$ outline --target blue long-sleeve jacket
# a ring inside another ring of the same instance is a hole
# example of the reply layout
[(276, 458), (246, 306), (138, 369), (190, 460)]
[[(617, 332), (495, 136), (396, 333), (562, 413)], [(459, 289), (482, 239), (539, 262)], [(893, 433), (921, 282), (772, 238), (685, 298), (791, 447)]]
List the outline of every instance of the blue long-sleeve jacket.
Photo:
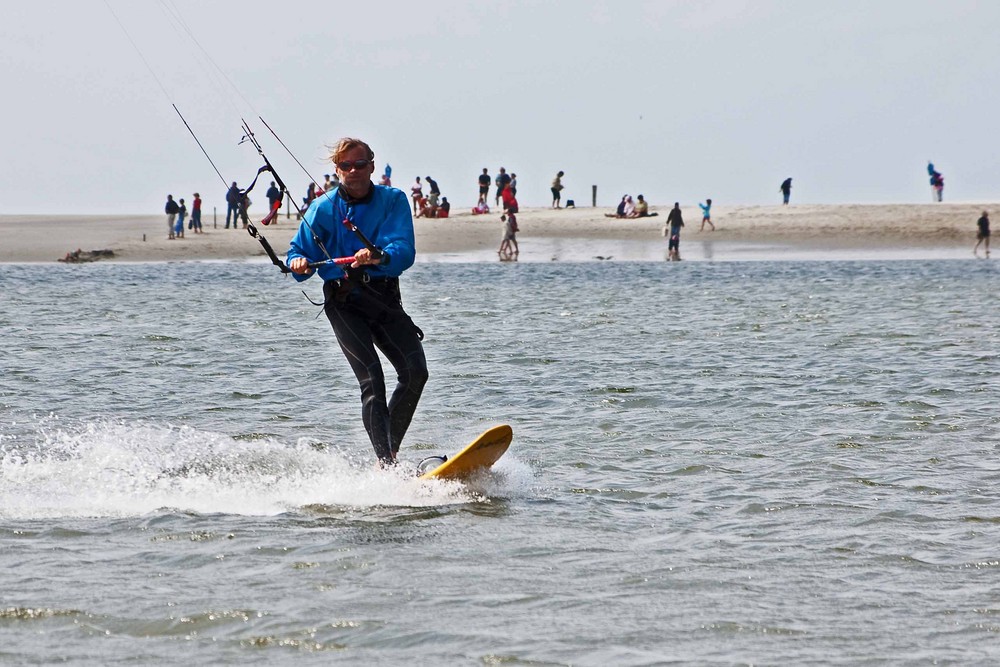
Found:
[[(403, 192), (391, 187), (373, 185), (369, 195), (362, 199), (349, 203), (342, 196), (339, 188), (316, 198), (305, 213), (297, 233), (291, 242), (285, 263), (290, 263), (294, 258), (303, 257), (311, 261), (322, 261), (328, 259), (312, 236), (314, 232), (332, 258), (353, 255), (364, 246), (355, 234), (342, 223), (348, 217), (383, 254), (382, 264), (366, 266), (367, 273), (373, 277), (397, 277), (414, 263), (415, 249), (413, 222), (409, 201)], [(333, 265), (319, 267), (318, 273), (323, 280), (343, 278), (343, 268)], [(313, 274), (293, 274), (297, 281), (304, 281)]]

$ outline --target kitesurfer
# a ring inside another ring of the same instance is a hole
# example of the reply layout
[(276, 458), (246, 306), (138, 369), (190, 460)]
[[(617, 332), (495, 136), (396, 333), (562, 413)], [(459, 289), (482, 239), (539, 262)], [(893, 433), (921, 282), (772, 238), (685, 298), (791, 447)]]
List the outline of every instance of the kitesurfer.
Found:
[[(343, 138), (336, 143), (331, 154), (341, 187), (318, 197), (309, 207), (287, 254), (287, 264), (297, 281), (307, 280), (314, 270), (308, 264), (351, 254), (355, 260), (346, 271), (333, 264), (324, 264), (316, 270), (324, 282), (324, 308), (340, 346), (360, 383), (363, 422), (376, 454), (382, 464), (393, 464), (427, 379), (426, 361), (421, 342), (423, 334), (402, 308), (398, 276), (415, 262), (413, 218), (404, 192), (372, 183), (375, 154), (367, 143), (357, 138)], [(384, 372), (375, 348), (379, 348), (396, 370), (397, 386), (387, 401)], [(362, 236), (375, 248), (367, 247)], [(361, 234), (351, 230), (353, 224)]]

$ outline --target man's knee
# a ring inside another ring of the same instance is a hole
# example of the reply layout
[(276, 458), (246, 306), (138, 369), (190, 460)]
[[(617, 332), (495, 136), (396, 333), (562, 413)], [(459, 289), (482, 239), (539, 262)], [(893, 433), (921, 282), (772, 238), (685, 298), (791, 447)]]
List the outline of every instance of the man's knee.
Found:
[(398, 381), (412, 391), (421, 391), (428, 379), (429, 375), (427, 368), (426, 361), (423, 355), (415, 356), (409, 358), (405, 367), (401, 371), (398, 376)]

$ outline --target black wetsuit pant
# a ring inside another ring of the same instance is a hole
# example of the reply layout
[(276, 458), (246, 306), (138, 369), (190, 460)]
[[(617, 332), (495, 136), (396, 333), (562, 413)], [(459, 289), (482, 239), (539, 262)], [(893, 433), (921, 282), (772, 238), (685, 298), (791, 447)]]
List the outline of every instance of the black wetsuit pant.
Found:
[[(341, 348), (360, 384), (363, 422), (377, 456), (383, 462), (393, 461), (412, 418), (428, 376), (425, 357), (421, 342), (422, 334), (402, 308), (398, 279), (390, 278), (343, 286), (340, 281), (329, 280), (324, 283), (325, 311)], [(387, 357), (397, 373), (397, 385), (391, 397), (387, 400), (384, 374), (376, 347)]]

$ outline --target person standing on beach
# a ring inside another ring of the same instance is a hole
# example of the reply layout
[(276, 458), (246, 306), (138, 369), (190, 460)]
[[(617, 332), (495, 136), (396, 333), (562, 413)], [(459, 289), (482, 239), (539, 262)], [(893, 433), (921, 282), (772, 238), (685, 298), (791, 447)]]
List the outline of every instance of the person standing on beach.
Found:
[(510, 184), (511, 178), (506, 172), (505, 167), (500, 167), (499, 172), (496, 178), (496, 183), (495, 204), (499, 206), (503, 193)]
[(508, 185), (503, 191), (502, 196), (503, 210), (506, 211), (513, 209), (513, 213), (517, 214), (517, 208), (518, 206), (514, 190)]
[[(247, 193), (243, 192), (240, 197), (239, 207), (239, 215), (245, 229), (249, 226), (250, 222), (248, 212), (252, 202)], [(234, 219), (234, 229), (236, 224)]]
[(195, 234), (202, 233), (201, 212), (202, 201), (199, 194), (196, 191), (192, 204), (191, 226)]
[(481, 173), (478, 178), (479, 194), (479, 199), (484, 200), (488, 198), (488, 193), (491, 181), (491, 179), (487, 168), (483, 168)]
[[(282, 197), (280, 190), (276, 186), (274, 181), (272, 181), (269, 188), (266, 193), (269, 204), (269, 212), (275, 210), (280, 204)], [(275, 215), (272, 220), (272, 224), (277, 224), (279, 216)]]
[(710, 218), (710, 211), (712, 203), (711, 198), (707, 199), (705, 204), (698, 203), (703, 212), (703, 218), (699, 232), (703, 231), (706, 223), (711, 226), (711, 231), (715, 231), (715, 227)]
[(517, 177), (515, 173), (511, 173), (511, 179), (508, 185), (508, 188), (511, 192), (513, 196), (516, 196), (517, 190)]
[(557, 209), (561, 208), (561, 192), (563, 188), (561, 180), (564, 175), (564, 171), (559, 171), (551, 184), (551, 190), (553, 197), (552, 208)]
[(988, 214), (988, 211), (983, 211), (982, 215), (977, 222), (978, 227), (977, 242), (974, 248), (974, 255), (978, 257), (978, 249), (981, 243), (985, 245), (985, 255), (988, 259), (990, 255), (989, 247), (990, 229)]
[(425, 179), (429, 186), (428, 204), (433, 211), (437, 209), (440, 195), (440, 190), (436, 181), (433, 180), (430, 176), (426, 176)]
[(788, 205), (789, 203), (792, 184), (792, 178), (790, 177), (784, 180), (779, 188), (783, 195), (783, 205)]
[(666, 222), (669, 226), (668, 259), (672, 261), (680, 261), (679, 248), (679, 240), (680, 230), (684, 225), (681, 210), (677, 201), (668, 215)]
[[(289, 247), (287, 263), (297, 281), (307, 280), (313, 272), (308, 263), (349, 255), (354, 256), (354, 262), (343, 270), (332, 264), (323, 265), (316, 271), (323, 280), (324, 309), (340, 346), (360, 383), (363, 423), (381, 465), (393, 465), (428, 376), (425, 356), (421, 342), (423, 335), (402, 307), (398, 276), (414, 264), (415, 252), (413, 219), (405, 194), (398, 189), (372, 184), (375, 154), (367, 143), (357, 138), (342, 138), (335, 144), (331, 156), (341, 180), (339, 190), (310, 207)], [(376, 349), (380, 350), (394, 367), (398, 383), (387, 401), (384, 372)], [(380, 251), (375, 254), (342, 223), (349, 219)]]
[(423, 199), (422, 186), (420, 177), (417, 175), (415, 182), (411, 187), (411, 196), (413, 203), (413, 214), (418, 213), (418, 202)]
[(943, 192), (944, 182), (943, 175), (935, 169), (933, 163), (929, 162), (927, 168), (930, 183), (932, 190), (932, 202), (941, 202), (943, 199)]
[(179, 201), (177, 223), (176, 223), (174, 232), (176, 238), (185, 238), (184, 227), (184, 223), (187, 212), (185, 201), (182, 197)]
[(177, 202), (174, 201), (172, 195), (168, 193), (164, 211), (167, 215), (168, 231), (168, 240), (173, 240), (175, 236), (174, 230), (176, 217), (178, 213), (179, 209)]
[(240, 190), (236, 182), (233, 182), (226, 195), (227, 208), (226, 223), (225, 228), (229, 229), (230, 217), (232, 217), (234, 230), (238, 227), (238, 220), (241, 197)]

